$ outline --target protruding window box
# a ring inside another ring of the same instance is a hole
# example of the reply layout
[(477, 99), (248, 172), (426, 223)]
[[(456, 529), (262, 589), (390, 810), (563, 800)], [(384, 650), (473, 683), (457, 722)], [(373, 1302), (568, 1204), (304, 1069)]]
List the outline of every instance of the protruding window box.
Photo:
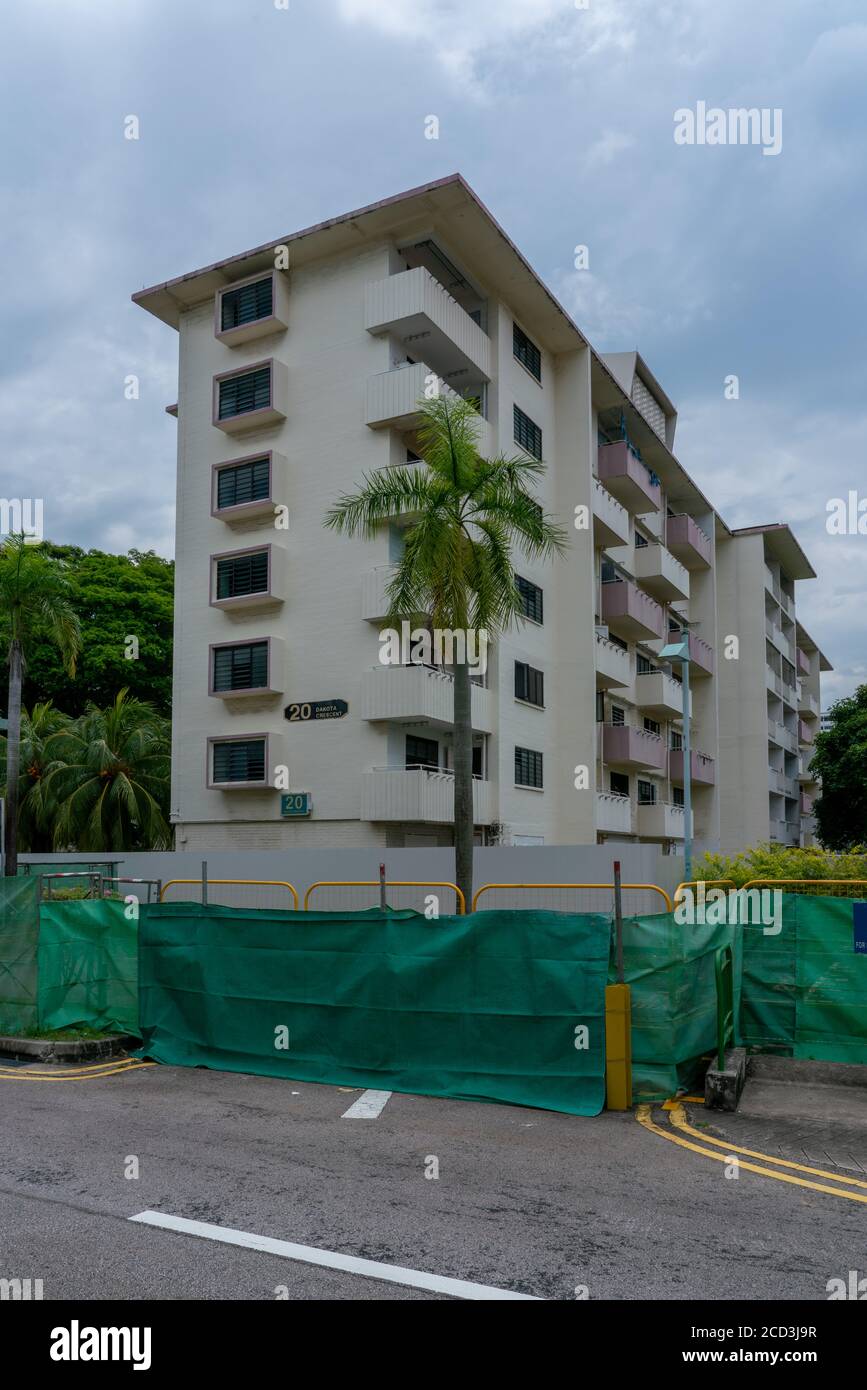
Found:
[[(702, 785), (715, 785), (715, 761), (707, 755), (696, 750), (690, 750), (691, 783)], [(684, 753), (682, 749), (672, 749), (669, 756), (669, 775), (672, 782), (683, 786), (684, 778)]]
[(212, 644), (209, 649), (209, 696), (224, 700), (241, 700), (253, 697), (272, 697), (281, 695), (285, 687), (285, 645), (280, 638), (269, 637), (249, 640)]
[(600, 445), (598, 449), (598, 476), (604, 487), (634, 514), (640, 515), (660, 510), (662, 496), (660, 483), (652, 481), (650, 470), (639, 458), (626, 440), (620, 440)]
[(217, 291), (215, 303), (215, 337), (230, 347), (286, 330), (288, 326), (288, 283), (284, 274), (274, 269), (233, 283)]
[(275, 508), (284, 498), (287, 463), (286, 457), (274, 451), (264, 451), (212, 465), (211, 515), (230, 524), (274, 516)]
[(225, 791), (275, 791), (275, 767), (277, 760), (273, 740), (270, 735), (261, 732), (212, 737), (207, 740), (207, 785), (209, 789)]
[(225, 611), (273, 608), (284, 601), (285, 587), (285, 551), (271, 544), (267, 544), (211, 555), (210, 604)]
[(271, 427), (279, 424), (286, 418), (288, 397), (288, 375), (286, 365), (272, 358), (213, 377), (213, 426), (231, 434)]
[(691, 516), (683, 514), (667, 518), (666, 527), (666, 541), (668, 549), (688, 570), (709, 569), (712, 561), (712, 542)]

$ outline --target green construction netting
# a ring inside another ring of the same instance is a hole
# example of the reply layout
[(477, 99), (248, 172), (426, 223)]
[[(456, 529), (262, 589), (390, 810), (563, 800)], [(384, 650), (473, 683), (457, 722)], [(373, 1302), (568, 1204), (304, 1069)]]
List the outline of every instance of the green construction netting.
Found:
[(138, 1033), (138, 996), (137, 921), (129, 919), (122, 900), (42, 902), (38, 951), (38, 996), (39, 1026), (47, 1030), (86, 1025), (99, 1030)]
[(39, 878), (0, 879), (0, 1034), (18, 1035), (84, 1025), (98, 1030), (138, 1031), (137, 970), (137, 923), (127, 919), (124, 903), (118, 900), (39, 902)]
[(20, 1034), (33, 1030), (38, 1025), (37, 996), (37, 977), (38, 909), (39, 879), (0, 878), (0, 1034)]
[[(631, 986), (633, 1098), (635, 1102), (669, 1098), (682, 1086), (693, 1086), (701, 1080), (703, 1065), (701, 1058), (716, 1048), (717, 1032), (715, 953), (720, 946), (733, 945), (734, 952), (735, 1020), (738, 1016), (740, 984), (741, 928), (707, 923), (680, 924), (671, 912), (623, 919), (624, 981)], [(613, 942), (608, 982), (617, 979)]]
[(604, 995), (611, 929), (607, 915), (532, 911), (495, 911), (429, 920), (414, 911), (303, 913), (179, 903), (140, 908), (140, 992), (142, 1055), (164, 1062), (430, 1095), (505, 1102), (586, 1115), (598, 1114), (604, 1104)]
[(867, 955), (855, 954), (852, 900), (785, 893), (783, 897), (782, 928), (778, 935), (765, 934), (761, 926), (744, 927), (743, 988), (741, 1027), (744, 1043), (764, 1051), (776, 1051), (799, 1058), (867, 1064)]

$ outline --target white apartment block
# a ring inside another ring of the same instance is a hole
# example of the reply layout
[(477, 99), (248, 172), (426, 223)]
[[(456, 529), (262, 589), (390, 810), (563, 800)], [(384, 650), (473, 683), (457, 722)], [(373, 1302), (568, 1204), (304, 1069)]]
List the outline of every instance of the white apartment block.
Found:
[[(676, 410), (637, 352), (599, 355), (462, 179), (452, 176), (140, 292), (133, 299), (179, 333), (178, 446), (172, 809), (180, 849), (443, 845), (452, 843), (452, 681), (443, 668), (379, 662), (386, 586), (404, 540), (400, 524), (371, 540), (350, 539), (322, 528), (327, 509), (374, 470), (417, 461), (417, 403), (430, 379), (480, 400), (479, 445), (483, 455), (529, 453), (545, 459), (538, 500), (570, 532), (567, 555), (544, 565), (515, 557), (526, 620), (496, 639), (473, 697), (476, 838), (482, 843), (551, 844), (652, 841), (675, 853), (684, 841), (683, 685), (658, 652), (679, 632), (689, 641), (691, 768), (695, 838), (707, 847), (810, 836), (809, 782), (803, 765), (819, 705), (819, 673), (829, 666), (794, 618), (794, 581), (813, 574), (786, 526), (732, 532), (674, 456)], [(740, 637), (739, 656), (725, 656), (724, 638)]]

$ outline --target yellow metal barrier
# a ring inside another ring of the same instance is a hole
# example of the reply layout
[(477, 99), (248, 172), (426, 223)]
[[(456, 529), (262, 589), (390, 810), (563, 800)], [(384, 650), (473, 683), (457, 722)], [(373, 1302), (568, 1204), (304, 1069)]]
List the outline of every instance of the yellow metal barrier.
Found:
[(705, 888), (714, 887), (719, 887), (726, 885), (733, 889), (737, 887), (733, 880), (723, 879), (719, 880), (695, 880), (680, 883), (674, 891), (673, 899), (676, 908), (682, 890), (690, 888), (695, 888), (701, 885)]
[[(741, 891), (757, 887), (777, 887), (788, 886), (791, 890), (793, 885), (797, 885), (793, 891), (797, 892), (806, 887), (814, 889), (817, 895), (824, 895), (825, 891), (830, 887), (852, 888), (858, 886), (863, 890), (867, 890), (867, 879), (753, 879), (743, 885)], [(827, 895), (846, 897), (846, 893), (835, 894), (831, 892)], [(867, 892), (862, 892), (861, 896), (867, 896)]]
[[(282, 888), (288, 890), (293, 900), (293, 910), (298, 910), (299, 904), (298, 893), (294, 885), (286, 881), (207, 878), (205, 882), (207, 891), (210, 892), (211, 888), (220, 885), (232, 885), (237, 886)], [(202, 879), (176, 879), (168, 881), (163, 887), (160, 896), (160, 902), (164, 901), (168, 889), (176, 885), (197, 886), (201, 889)]]
[[(484, 885), (477, 890), (472, 901), (472, 909), (475, 913), (479, 899), (485, 893), (496, 889), (511, 890), (607, 890), (613, 891), (615, 887), (613, 883), (492, 883)], [(668, 912), (672, 911), (672, 903), (668, 893), (657, 885), (644, 883), (621, 883), (622, 891), (639, 890), (653, 892), (660, 895), (664, 901)]]
[[(413, 888), (446, 889), (455, 892), (457, 915), (463, 915), (466, 911), (465, 895), (456, 884), (449, 882), (432, 882), (385, 880), (385, 889), (406, 887)], [(309, 910), (309, 900), (314, 891), (320, 888), (365, 887), (378, 889), (382, 886), (380, 880), (359, 881), (319, 881), (312, 884), (307, 890), (304, 900), (304, 911)]]

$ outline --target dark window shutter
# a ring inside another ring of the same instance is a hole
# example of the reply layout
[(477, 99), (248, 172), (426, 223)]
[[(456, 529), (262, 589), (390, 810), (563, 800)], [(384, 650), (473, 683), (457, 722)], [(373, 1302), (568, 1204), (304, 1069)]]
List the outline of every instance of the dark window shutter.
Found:
[(270, 490), (270, 461), (268, 456), (233, 467), (221, 469), (218, 474), (218, 484), (217, 507), (223, 509), (267, 498)]
[(221, 330), (225, 331), (272, 316), (273, 308), (273, 284), (271, 276), (267, 276), (262, 280), (225, 292), (222, 297)]
[(215, 743), (213, 747), (213, 781), (220, 783), (255, 781), (265, 782), (265, 743), (263, 739)]
[(219, 402), (218, 415), (220, 419), (232, 418), (238, 415), (265, 408), (271, 404), (271, 366), (265, 366), (254, 371), (248, 372), (222, 380), (219, 384)]

